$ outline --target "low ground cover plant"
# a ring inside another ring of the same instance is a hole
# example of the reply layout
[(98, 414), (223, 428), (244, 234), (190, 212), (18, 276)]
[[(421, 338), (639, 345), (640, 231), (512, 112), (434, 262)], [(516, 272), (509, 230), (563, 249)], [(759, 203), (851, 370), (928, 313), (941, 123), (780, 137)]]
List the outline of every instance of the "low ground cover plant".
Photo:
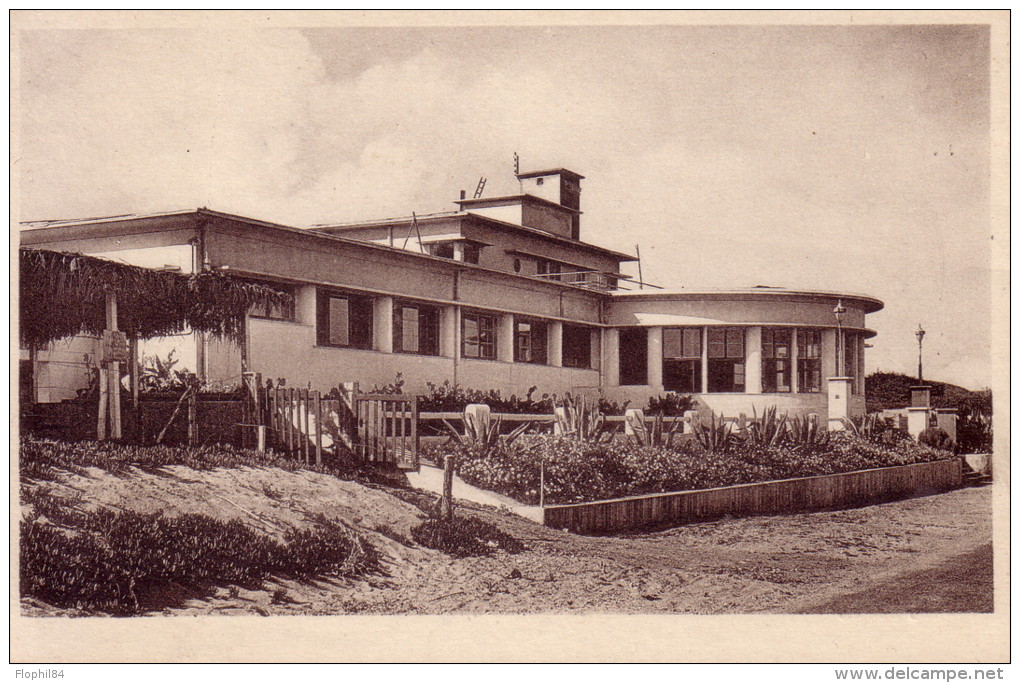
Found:
[(22, 596), (31, 596), (58, 607), (96, 610), (116, 614), (130, 614), (165, 605), (160, 596), (166, 587), (178, 586), (205, 593), (211, 586), (237, 585), (256, 588), (270, 576), (308, 578), (323, 575), (355, 577), (380, 570), (379, 559), (374, 549), (346, 526), (331, 520), (319, 519), (314, 528), (288, 531), (281, 540), (256, 532), (237, 519), (224, 522), (204, 515), (192, 514), (173, 516), (104, 509), (88, 512), (52, 504), (35, 505), (35, 514), (21, 521), (20, 548), (20, 586)]
[(178, 465), (198, 470), (207, 470), (220, 467), (233, 468), (246, 466), (263, 467), (277, 467), (289, 471), (305, 469), (333, 475), (345, 479), (372, 479), (374, 475), (368, 468), (351, 464), (315, 465), (289, 459), (275, 453), (238, 449), (226, 446), (179, 447), (169, 446), (141, 446), (105, 441), (68, 442), (34, 437), (29, 435), (21, 437), (19, 462), (21, 478), (39, 481), (55, 479), (61, 470), (86, 475), (88, 468), (93, 467), (116, 473), (125, 472), (133, 467), (149, 471), (157, 471), (163, 467)]
[(520, 541), (504, 532), (494, 525), (473, 517), (460, 515), (449, 520), (432, 517), (411, 530), (412, 538), (422, 546), (440, 551), (455, 557), (469, 557), (489, 555), (499, 549), (509, 553), (518, 553), (527, 549)]

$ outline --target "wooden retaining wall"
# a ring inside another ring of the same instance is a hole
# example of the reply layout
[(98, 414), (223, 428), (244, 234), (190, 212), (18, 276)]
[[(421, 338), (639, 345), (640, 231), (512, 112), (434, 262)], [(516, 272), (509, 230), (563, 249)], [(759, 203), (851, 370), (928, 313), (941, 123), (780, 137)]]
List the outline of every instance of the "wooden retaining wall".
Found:
[(959, 457), (947, 460), (837, 474), (673, 493), (655, 494), (577, 504), (544, 507), (544, 525), (580, 533), (596, 533), (708, 520), (728, 515), (739, 516), (786, 513), (857, 506), (950, 490), (961, 486), (962, 466)]

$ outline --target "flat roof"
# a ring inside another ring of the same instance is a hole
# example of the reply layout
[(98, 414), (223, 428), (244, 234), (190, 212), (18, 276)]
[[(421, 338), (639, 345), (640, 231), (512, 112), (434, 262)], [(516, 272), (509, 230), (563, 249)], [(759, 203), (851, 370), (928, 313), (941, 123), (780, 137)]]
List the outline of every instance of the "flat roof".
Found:
[(530, 201), (542, 204), (574, 214), (579, 214), (584, 213), (579, 210), (570, 208), (556, 202), (532, 194), (524, 193), (524, 194), (489, 197), (483, 197), (467, 199), (454, 200), (459, 205), (474, 205), (488, 203), (492, 203), (497, 206), (502, 205), (511, 205), (517, 202)]
[(797, 297), (820, 298), (830, 300), (837, 300), (841, 299), (861, 303), (867, 313), (873, 313), (884, 309), (884, 302), (876, 298), (862, 294), (817, 290), (791, 289), (775, 287), (753, 287), (751, 288), (679, 290), (657, 290), (653, 292), (639, 290), (620, 292), (615, 291), (610, 294), (615, 298), (645, 300), (661, 300), (695, 298), (703, 299), (708, 298), (723, 299), (727, 298), (767, 300), (772, 298)]
[(556, 168), (554, 169), (541, 170), (515, 174), (518, 179), (519, 179), (560, 174), (573, 176), (579, 179), (584, 179), (584, 176), (565, 168)]

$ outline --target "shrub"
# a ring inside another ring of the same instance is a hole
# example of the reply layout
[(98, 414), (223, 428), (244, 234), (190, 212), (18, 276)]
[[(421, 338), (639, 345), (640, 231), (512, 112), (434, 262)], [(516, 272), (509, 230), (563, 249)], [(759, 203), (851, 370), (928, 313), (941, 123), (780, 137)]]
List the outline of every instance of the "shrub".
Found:
[(295, 530), (287, 534), (283, 542), (255, 532), (237, 520), (223, 522), (204, 515), (190, 514), (175, 517), (103, 509), (93, 512), (77, 512), (70, 533), (57, 529), (47, 519), (38, 516), (21, 521), (20, 589), (23, 596), (32, 596), (59, 607), (94, 609), (118, 613), (136, 613), (144, 607), (142, 596), (152, 594), (173, 583), (201, 590), (215, 584), (255, 585), (272, 575), (311, 576), (329, 574), (353, 576), (379, 570), (376, 552), (342, 524), (323, 519), (314, 530)]
[(667, 392), (666, 394), (655, 397), (649, 397), (645, 412), (650, 415), (657, 415), (674, 417), (681, 416), (687, 411), (694, 409), (695, 401), (688, 395), (684, 395), (673, 392)]
[(918, 443), (941, 450), (945, 450), (950, 451), (954, 449), (954, 444), (949, 434), (939, 427), (928, 427), (918, 435)]
[(663, 447), (668, 448), (672, 446), (682, 424), (681, 420), (674, 420), (667, 429), (665, 425), (662, 412), (654, 416), (652, 425), (650, 429), (643, 423), (636, 425), (633, 430), (633, 439), (638, 445), (646, 447)]
[(592, 441), (597, 442), (611, 440), (616, 430), (609, 426), (601, 409), (599, 402), (586, 396), (582, 396), (575, 398), (568, 393), (558, 404), (562, 411), (557, 413), (556, 420), (560, 435), (581, 441)]
[(430, 519), (411, 529), (412, 538), (422, 546), (440, 551), (456, 557), (467, 557), (488, 555), (498, 549), (511, 553), (517, 553), (526, 550), (525, 546), (518, 540), (489, 523), (473, 517), (461, 517), (452, 520)]

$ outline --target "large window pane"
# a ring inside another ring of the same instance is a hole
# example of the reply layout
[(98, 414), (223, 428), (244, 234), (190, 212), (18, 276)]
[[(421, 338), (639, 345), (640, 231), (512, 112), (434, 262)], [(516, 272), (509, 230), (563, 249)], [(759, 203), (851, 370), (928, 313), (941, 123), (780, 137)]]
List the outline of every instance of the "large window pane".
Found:
[(745, 388), (744, 328), (708, 328), (708, 392), (743, 392)]
[(515, 322), (515, 361), (528, 363), (547, 364), (547, 324), (539, 321), (528, 321), (523, 320)]
[(463, 313), (462, 318), (462, 355), (467, 358), (496, 359), (496, 320), (495, 316), (473, 313)]
[(591, 347), (591, 329), (583, 326), (563, 325), (562, 340), (562, 363), (564, 367), (581, 368), (590, 368), (592, 364)]
[(339, 346), (367, 349), (372, 348), (372, 331), (373, 301), (371, 297), (323, 290), (317, 290), (317, 342), (322, 345)]
[[(635, 327), (621, 329), (619, 333), (619, 384), (624, 385), (648, 385), (648, 335), (647, 328)], [(664, 347), (665, 345), (665, 333), (671, 330), (664, 330)]]

